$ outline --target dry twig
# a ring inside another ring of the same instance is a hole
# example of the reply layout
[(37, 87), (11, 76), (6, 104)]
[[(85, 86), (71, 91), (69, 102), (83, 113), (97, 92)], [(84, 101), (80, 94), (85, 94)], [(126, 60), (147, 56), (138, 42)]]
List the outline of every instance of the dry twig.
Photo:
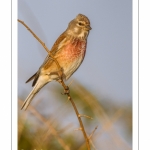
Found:
[(29, 30), (32, 35), (36, 38), (41, 45), (42, 45), (49, 55), (55, 62), (57, 64), (58, 70), (61, 70), (61, 68), (58, 62), (53, 56), (49, 50), (46, 46), (44, 42), (39, 38), (38, 37), (26, 24), (22, 21), (18, 19), (18, 23), (19, 22), (24, 25), (27, 29), (28, 30)]
[(89, 139), (88, 138), (85, 130), (82, 122), (81, 117), (74, 102), (71, 96), (69, 91), (69, 87), (65, 85), (64, 81), (62, 79), (60, 82), (64, 89), (64, 94), (67, 95), (68, 99), (71, 103), (75, 111), (77, 117), (80, 124), (81, 131), (83, 132), (84, 137), (86, 141), (86, 143), (88, 150), (90, 150), (90, 146)]
[(28, 30), (29, 30), (32, 35), (37, 39), (47, 52), (49, 55), (55, 62), (58, 68), (58, 70), (62, 71), (61, 72), (60, 81), (59, 81), (62, 86), (63, 86), (64, 90), (64, 94), (67, 95), (68, 99), (71, 103), (74, 109), (80, 125), (80, 127), (85, 139), (87, 147), (88, 150), (90, 150), (90, 146), (89, 139), (84, 128), (81, 118), (81, 116), (78, 111), (76, 106), (70, 94), (69, 87), (65, 85), (64, 80), (63, 82), (62, 75), (63, 73), (61, 68), (58, 62), (53, 56), (49, 50), (46, 46), (44, 42), (43, 43), (34, 32), (22, 21), (18, 19), (18, 23), (19, 22), (24, 25), (27, 29)]
[(89, 141), (90, 140), (98, 127), (97, 125), (95, 128), (96, 129), (94, 129), (89, 137)]

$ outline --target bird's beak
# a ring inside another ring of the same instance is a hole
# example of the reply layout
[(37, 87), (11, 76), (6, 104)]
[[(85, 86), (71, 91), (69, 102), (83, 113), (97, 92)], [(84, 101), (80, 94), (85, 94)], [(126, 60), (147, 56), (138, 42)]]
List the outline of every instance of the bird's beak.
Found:
[(89, 24), (88, 26), (87, 24), (86, 28), (87, 30), (91, 30), (92, 29)]

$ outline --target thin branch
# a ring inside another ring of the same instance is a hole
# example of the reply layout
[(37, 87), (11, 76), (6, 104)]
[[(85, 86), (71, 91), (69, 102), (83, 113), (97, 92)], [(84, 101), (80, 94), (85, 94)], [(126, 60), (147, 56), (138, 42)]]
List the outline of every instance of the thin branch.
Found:
[(23, 21), (18, 19), (18, 23), (19, 22), (27, 28), (27, 30), (31, 31), (30, 32), (38, 41), (44, 48), (52, 59), (54, 60), (58, 68), (58, 70), (61, 70), (61, 68), (58, 62), (53, 56), (49, 50), (46, 46), (44, 42), (30, 29)]
[(38, 40), (47, 52), (49, 55), (55, 62), (58, 68), (59, 71), (60, 69), (60, 75), (61, 73), (60, 80), (61, 81), (59, 81), (63, 87), (64, 89), (64, 94), (67, 95), (68, 99), (71, 103), (75, 111), (77, 117), (80, 124), (80, 126), (82, 130), (82, 132), (84, 136), (88, 150), (90, 150), (90, 146), (89, 139), (87, 135), (82, 122), (81, 117), (73, 100), (70, 95), (69, 88), (70, 87), (66, 86), (64, 82), (62, 77), (63, 73), (61, 68), (58, 62), (53, 56), (49, 50), (46, 46), (44, 42), (43, 43), (34, 32), (22, 21), (18, 19), (18, 23), (19, 22), (24, 25), (27, 29), (28, 30), (29, 30), (32, 35)]
[(91, 139), (90, 141), (91, 145), (93, 146), (94, 150), (96, 150), (96, 148)]
[(69, 90), (69, 87), (65, 85), (64, 81), (62, 79), (60, 82), (64, 89), (64, 94), (66, 94), (68, 98), (68, 99), (71, 103), (75, 111), (77, 117), (80, 124), (80, 126), (82, 130), (81, 130), (83, 133), (84, 137), (86, 141), (86, 143), (88, 150), (90, 150), (90, 146), (89, 139), (87, 136), (86, 132), (83, 125), (80, 115), (74, 102), (72, 98), (71, 97)]
[(78, 129), (74, 129), (74, 131), (82, 130), (82, 128), (76, 128)]
[(94, 119), (92, 117), (85, 115), (80, 114), (79, 116), (82, 117), (89, 118), (90, 119)]
[(97, 125), (94, 130), (92, 132), (88, 138), (90, 140), (98, 127)]

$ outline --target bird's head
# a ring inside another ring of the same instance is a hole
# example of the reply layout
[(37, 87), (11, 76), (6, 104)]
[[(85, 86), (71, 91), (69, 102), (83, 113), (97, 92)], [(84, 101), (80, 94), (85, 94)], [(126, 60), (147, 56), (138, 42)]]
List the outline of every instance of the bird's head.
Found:
[(75, 19), (72, 20), (69, 24), (67, 30), (68, 34), (69, 34), (75, 37), (76, 38), (86, 39), (89, 33), (89, 30), (93, 29), (90, 27), (90, 22), (88, 18), (84, 15), (80, 14), (78, 14)]

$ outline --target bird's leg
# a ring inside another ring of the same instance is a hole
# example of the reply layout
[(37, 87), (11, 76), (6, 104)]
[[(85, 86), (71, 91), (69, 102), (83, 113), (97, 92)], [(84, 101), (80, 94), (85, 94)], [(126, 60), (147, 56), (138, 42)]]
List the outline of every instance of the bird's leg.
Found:
[(70, 87), (66, 86), (63, 80), (63, 75), (61, 76), (60, 77), (57, 81), (62, 85), (64, 89), (64, 93), (62, 93), (66, 95), (70, 93), (69, 88)]
[(66, 95), (70, 93), (69, 87), (65, 85), (64, 80), (63, 82), (63, 78), (59, 78), (59, 80), (56, 80), (63, 86), (64, 90), (64, 93), (62, 93)]
[(66, 95), (70, 93), (69, 88), (70, 87), (66, 86), (63, 80), (63, 79), (65, 75), (63, 74), (63, 70), (62, 68), (60, 75), (60, 80), (58, 81), (64, 88), (64, 94)]
[(63, 79), (65, 75), (63, 73), (63, 68), (60, 68), (59, 70), (55, 72), (51, 72), (50, 75), (58, 75), (58, 77), (57, 81), (62, 85), (64, 89), (64, 93), (62, 93), (66, 95), (70, 93), (69, 88), (70, 87), (66, 86), (63, 80)]

